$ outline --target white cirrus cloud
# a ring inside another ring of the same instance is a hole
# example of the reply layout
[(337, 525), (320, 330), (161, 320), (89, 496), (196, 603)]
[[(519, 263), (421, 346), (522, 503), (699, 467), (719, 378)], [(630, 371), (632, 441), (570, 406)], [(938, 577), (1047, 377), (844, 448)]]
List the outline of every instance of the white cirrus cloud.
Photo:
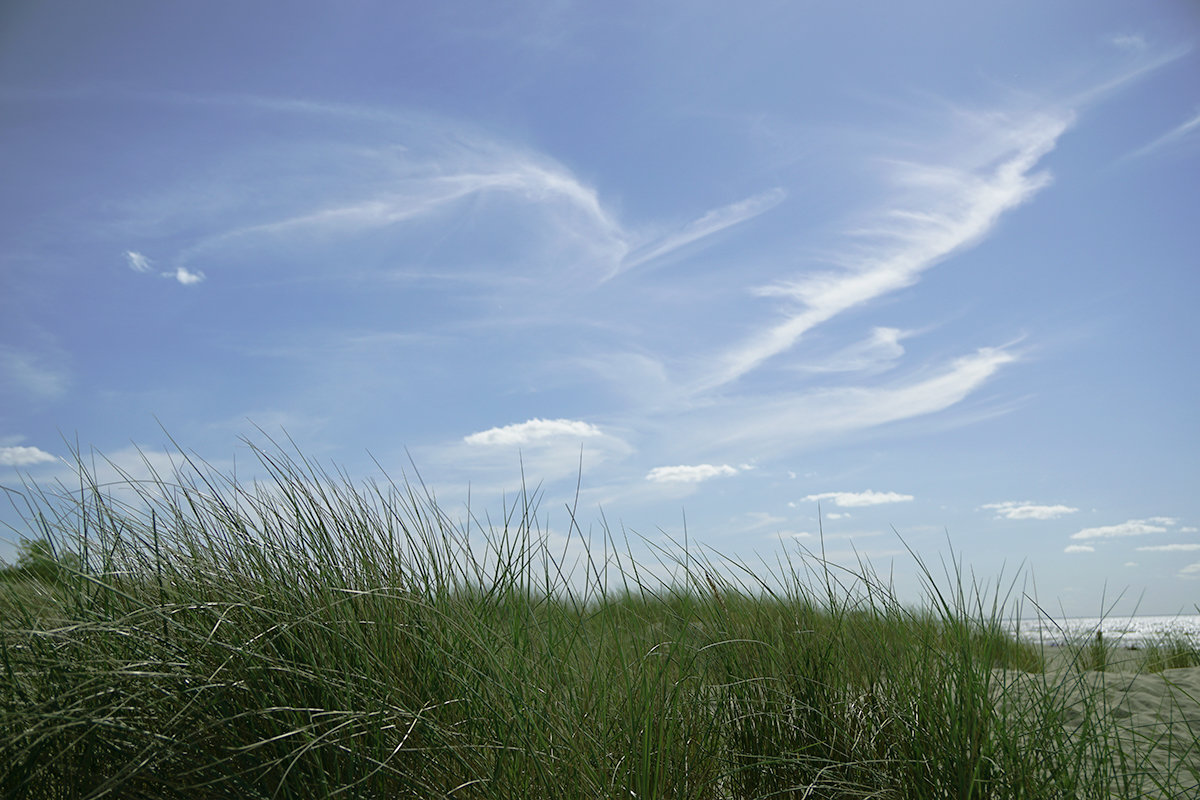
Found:
[(1064, 553), (1086, 553), (1095, 552), (1095, 548), (1088, 545), (1070, 545), (1064, 548)]
[[(570, 280), (572, 285), (600, 283), (742, 224), (778, 206), (788, 194), (778, 186), (710, 210), (680, 226), (646, 225), (627, 226), (604, 204), (596, 190), (563, 165), (543, 154), (478, 135), (452, 122), (419, 115), (400, 114), (392, 121), (402, 133), (402, 156), (394, 146), (357, 149), (350, 155), (370, 167), (363, 174), (379, 176), (348, 186), (328, 183), (330, 191), (312, 193), (317, 201), (329, 194), (342, 198), (338, 203), (316, 202), (304, 195), (278, 204), (267, 220), (245, 225), (228, 225), (212, 231), (175, 256), (175, 261), (187, 263), (214, 250), (234, 254), (262, 246), (273, 247), (301, 236), (315, 245), (333, 246), (341, 238), (389, 228), (398, 236), (435, 224), (457, 204), (486, 201), (493, 210), (523, 221), (531, 231), (522, 237), (520, 266), (524, 279)], [(242, 100), (273, 110), (361, 117), (376, 110), (313, 104), (283, 104), (251, 98)], [(313, 181), (326, 182), (332, 178), (313, 167)], [(574, 271), (562, 269), (564, 262), (576, 264)]]
[[(314, 247), (336, 248), (339, 240), (372, 232), (397, 237), (416, 235), (442, 224), (458, 208), (486, 206), (487, 212), (477, 215), (482, 235), (496, 237), (497, 253), (520, 253), (511, 264), (523, 281), (558, 281), (575, 288), (604, 282), (626, 269), (660, 257), (760, 215), (784, 200), (783, 189), (772, 189), (709, 211), (681, 228), (643, 232), (648, 226), (627, 227), (602, 201), (597, 191), (565, 166), (543, 154), (486, 137), (453, 122), (422, 115), (400, 113), (393, 121), (399, 142), (348, 150), (345, 158), (362, 163), (354, 181), (342, 181), (340, 172), (327, 173), (322, 167), (329, 155), (326, 143), (297, 145), (298, 153), (311, 156), (310, 177), (318, 191), (293, 194), (255, 215), (260, 221), (237, 225), (243, 217), (234, 201), (217, 210), (230, 224), (219, 224), (173, 257), (176, 263), (190, 263), (217, 250), (222, 256), (240, 258), (261, 248), (290, 247), (300, 238)], [(283, 109), (357, 117), (375, 110), (309, 106)], [(279, 180), (286, 182), (309, 162), (271, 162), (266, 169), (283, 168)], [(435, 270), (439, 278), (475, 279), (470, 270)], [(476, 279), (492, 284), (493, 270)], [(446, 259), (460, 264), (462, 259), (443, 254)], [(488, 218), (503, 221), (501, 225), (489, 225)], [(462, 216), (476, 217), (478, 208)]]
[(996, 517), (1017, 520), (1033, 519), (1038, 520), (1054, 519), (1064, 515), (1077, 512), (1078, 508), (1061, 505), (1048, 505), (1036, 504), (1029, 501), (1005, 501), (996, 503), (984, 504), (979, 508), (996, 511)]
[(1180, 532), (1187, 533), (1193, 533), (1200, 532), (1200, 528), (1192, 526), (1186, 526), (1179, 528)]
[(824, 500), (831, 500), (837, 507), (860, 507), (912, 501), (914, 496), (892, 492), (878, 492), (870, 490), (859, 492), (828, 492), (808, 495), (803, 498), (804, 501), (817, 502)]
[(867, 240), (866, 246), (853, 248), (844, 258), (846, 269), (834, 272), (812, 272), (755, 289), (755, 295), (783, 299), (794, 306), (783, 320), (761, 330), (723, 354), (694, 387), (698, 390), (712, 389), (733, 382), (794, 345), (809, 330), (846, 311), (915, 284), (926, 270), (985, 238), (1007, 212), (1023, 204), (1051, 182), (1048, 173), (1034, 171), (1041, 159), (1051, 151), (1072, 122), (1071, 115), (1037, 117), (1012, 123), (985, 145), (991, 151), (982, 168), (949, 164), (895, 164), (896, 183), (918, 197), (907, 207), (886, 209), (880, 216), (880, 225), (868, 231), (853, 231), (854, 237)]
[(800, 371), (818, 373), (855, 372), (877, 372), (888, 368), (905, 354), (905, 349), (901, 342), (917, 332), (879, 326), (874, 328), (866, 339), (846, 347), (835, 353), (826, 359), (804, 364), (799, 367)]
[(699, 465), (684, 465), (655, 467), (646, 475), (646, 479), (653, 482), (666, 483), (696, 483), (716, 477), (736, 475), (739, 469), (728, 465), (697, 464)]
[(589, 438), (603, 435), (599, 428), (586, 422), (566, 419), (557, 419), (549, 420), (534, 418), (522, 423), (493, 428), (465, 436), (462, 441), (470, 445), (521, 445), (559, 438)]
[(28, 446), (9, 446), (0, 448), (0, 465), (13, 466), (28, 466), (41, 463), (53, 462), (58, 460), (55, 456), (36, 447)]
[(1181, 577), (1194, 578), (1200, 579), (1200, 562), (1195, 562), (1182, 568), (1179, 574)]
[(704, 445), (752, 449), (760, 458), (788, 452), (805, 440), (821, 440), (840, 433), (868, 428), (942, 411), (958, 403), (977, 390), (1004, 366), (1018, 360), (1018, 356), (1001, 348), (979, 348), (975, 354), (958, 359), (919, 380), (872, 387), (854, 386), (753, 397), (740, 397), (735, 400), (722, 399), (698, 409), (694, 414), (674, 415), (673, 420), (687, 419), (689, 429), (704, 431)]
[(1083, 529), (1071, 535), (1071, 539), (1080, 540), (1134, 536), (1166, 532), (1168, 528), (1154, 524), (1149, 520), (1129, 520), (1116, 525), (1104, 526)]
[(1155, 516), (1147, 519), (1148, 522), (1159, 525), (1172, 526), (1178, 524), (1178, 519), (1173, 517), (1161, 516)]
[(1200, 543), (1176, 543), (1164, 545), (1138, 547), (1136, 550), (1140, 551), (1161, 552), (1200, 551)]
[(1129, 155), (1130, 159), (1144, 156), (1189, 137), (1196, 131), (1200, 130), (1200, 112)]
[(753, 218), (776, 206), (786, 198), (786, 191), (777, 187), (729, 205), (709, 211), (701, 217), (674, 233), (633, 250), (620, 265), (620, 271), (636, 267), (680, 249), (692, 243)]
[(135, 271), (141, 273), (145, 273), (149, 272), (153, 269), (151, 261), (145, 256), (139, 252), (130, 250), (125, 252), (126, 261), (128, 266)]

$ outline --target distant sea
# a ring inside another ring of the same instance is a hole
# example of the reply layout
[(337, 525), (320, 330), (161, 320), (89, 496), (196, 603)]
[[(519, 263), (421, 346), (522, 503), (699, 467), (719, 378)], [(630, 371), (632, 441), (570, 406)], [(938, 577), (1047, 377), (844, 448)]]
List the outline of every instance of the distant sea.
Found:
[(1101, 633), (1105, 642), (1120, 647), (1139, 648), (1171, 638), (1186, 640), (1196, 647), (1200, 647), (1200, 614), (1190, 615), (1148, 616), (1079, 617), (1056, 620), (1038, 619), (1009, 623), (1013, 629), (1019, 629), (1019, 639), (1056, 645), (1095, 638), (1097, 632)]

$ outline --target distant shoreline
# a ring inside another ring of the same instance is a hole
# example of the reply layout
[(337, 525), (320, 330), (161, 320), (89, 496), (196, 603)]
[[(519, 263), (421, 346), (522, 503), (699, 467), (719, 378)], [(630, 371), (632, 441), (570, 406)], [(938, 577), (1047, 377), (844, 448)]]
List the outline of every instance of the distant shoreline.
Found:
[(1043, 618), (1004, 621), (1005, 627), (1021, 641), (1053, 647), (1090, 642), (1099, 632), (1107, 644), (1113, 647), (1136, 650), (1174, 640), (1200, 646), (1200, 614), (1180, 614), (1176, 615), (1154, 615), (1095, 617), (1072, 617), (1050, 620)]

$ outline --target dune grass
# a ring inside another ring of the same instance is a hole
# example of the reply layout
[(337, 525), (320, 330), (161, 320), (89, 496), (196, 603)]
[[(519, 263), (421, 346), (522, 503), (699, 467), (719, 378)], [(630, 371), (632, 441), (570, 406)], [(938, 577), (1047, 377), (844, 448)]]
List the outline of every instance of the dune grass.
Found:
[(1168, 669), (1190, 668), (1200, 666), (1200, 652), (1194, 644), (1187, 640), (1176, 637), (1166, 636), (1160, 640), (1153, 642), (1146, 648), (1142, 658), (1142, 668), (1151, 673), (1158, 673)]
[[(1004, 633), (1004, 596), (965, 585), (954, 571), (940, 586), (928, 570), (928, 603), (906, 609), (870, 570), (842, 571), (807, 553), (782, 554), (776, 569), (763, 570), (683, 549), (647, 566), (634, 560), (630, 545), (605, 531), (589, 547), (555, 548), (536, 515), (536, 496), (523, 494), (496, 519), (455, 521), (417, 484), (356, 484), (297, 455), (257, 450), (266, 480), (248, 485), (189, 461), (180, 474), (114, 487), (99, 487), (81, 461), (79, 490), (25, 488), (26, 519), (57, 553), (73, 554), (51, 578), (0, 581), (0, 797), (59, 798), (1029, 798), (1183, 797), (1191, 778), (1186, 768), (1154, 773), (1122, 746), (1123, 729), (1107, 714), (1102, 691), (1073, 692), (1073, 677), (1043, 674), (1040, 650)], [(571, 519), (571, 537), (586, 539)]]

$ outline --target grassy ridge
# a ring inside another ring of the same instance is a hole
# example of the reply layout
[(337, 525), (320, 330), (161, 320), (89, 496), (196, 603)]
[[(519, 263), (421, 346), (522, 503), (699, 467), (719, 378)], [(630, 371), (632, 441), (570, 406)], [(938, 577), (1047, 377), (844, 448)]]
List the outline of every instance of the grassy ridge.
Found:
[(569, 568), (539, 531), (532, 501), (525, 496), (496, 523), (453, 523), (429, 496), (408, 485), (357, 487), (301, 458), (259, 451), (269, 481), (247, 486), (195, 464), (182, 476), (102, 490), (81, 466), (83, 492), (31, 493), (27, 516), (58, 552), (79, 554), (54, 579), (0, 582), (0, 796), (38, 798), (803, 798), (1051, 798), (1183, 796), (1187, 768), (1150, 774), (1120, 746), (1123, 732), (1106, 714), (1102, 692), (1073, 696), (1045, 675), (1011, 677), (1041, 670), (1041, 653), (1003, 633), (1001, 604), (959, 584), (943, 592), (932, 581), (926, 610), (904, 609), (872, 574), (839, 573), (811, 558), (785, 561), (768, 581), (737, 564), (679, 555), (671, 582), (661, 582), (610, 541)]

